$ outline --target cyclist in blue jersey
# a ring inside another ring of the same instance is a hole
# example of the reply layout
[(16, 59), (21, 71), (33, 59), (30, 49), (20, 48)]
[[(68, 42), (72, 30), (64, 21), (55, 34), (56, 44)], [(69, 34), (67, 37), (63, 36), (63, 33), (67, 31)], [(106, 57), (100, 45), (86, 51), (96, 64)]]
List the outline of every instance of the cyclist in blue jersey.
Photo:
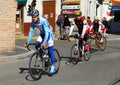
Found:
[(51, 64), (50, 74), (54, 74), (55, 70), (54, 59), (54, 54), (53, 50), (54, 44), (53, 37), (52, 28), (48, 21), (46, 20), (48, 19), (43, 18), (39, 18), (39, 11), (37, 10), (33, 10), (31, 15), (32, 17), (32, 22), (30, 28), (29, 34), (27, 40), (27, 42), (25, 44), (26, 47), (28, 43), (29, 44), (32, 37), (34, 33), (34, 29), (37, 28), (40, 30), (40, 33), (37, 39), (35, 48), (36, 48), (37, 50), (40, 45), (44, 47), (44, 46), (48, 45), (49, 57), (50, 55), (52, 66)]

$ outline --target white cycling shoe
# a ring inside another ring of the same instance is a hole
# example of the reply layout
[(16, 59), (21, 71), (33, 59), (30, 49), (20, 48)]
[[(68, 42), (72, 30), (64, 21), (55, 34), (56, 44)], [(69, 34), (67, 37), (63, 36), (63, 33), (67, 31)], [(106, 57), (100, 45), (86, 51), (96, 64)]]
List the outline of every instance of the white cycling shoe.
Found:
[(55, 71), (55, 66), (53, 65), (51, 65), (50, 71), (50, 75), (54, 74), (56, 70)]

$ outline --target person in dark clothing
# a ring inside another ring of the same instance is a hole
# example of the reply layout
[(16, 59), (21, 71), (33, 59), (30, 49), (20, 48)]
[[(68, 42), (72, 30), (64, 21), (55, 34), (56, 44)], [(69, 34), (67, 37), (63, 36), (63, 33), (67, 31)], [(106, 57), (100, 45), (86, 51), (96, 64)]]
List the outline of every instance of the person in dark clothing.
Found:
[(103, 17), (102, 22), (105, 27), (104, 36), (108, 36), (106, 32), (109, 30), (110, 30), (110, 25), (108, 21), (107, 22), (106, 17)]
[(59, 26), (60, 30), (60, 38), (62, 38), (62, 34), (63, 36), (62, 31), (62, 30), (64, 19), (64, 15), (62, 13), (58, 15), (58, 18), (56, 24)]
[(72, 26), (70, 24), (69, 17), (67, 16), (65, 16), (63, 26), (64, 29), (66, 26), (70, 26), (68, 27)]
[(70, 21), (68, 16), (65, 16), (63, 26), (63, 37), (65, 40), (69, 40), (69, 37), (68, 37), (70, 29), (71, 26)]
[(106, 29), (107, 31), (109, 27), (108, 20), (107, 22), (106, 17), (103, 17), (102, 22)]

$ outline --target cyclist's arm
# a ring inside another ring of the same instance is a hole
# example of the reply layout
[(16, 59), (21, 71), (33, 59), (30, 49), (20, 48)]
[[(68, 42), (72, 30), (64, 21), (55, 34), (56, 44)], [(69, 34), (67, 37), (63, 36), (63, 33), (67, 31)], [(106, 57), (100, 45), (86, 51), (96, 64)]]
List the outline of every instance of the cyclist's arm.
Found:
[(93, 23), (90, 27), (90, 32), (93, 28)]
[(84, 20), (83, 25), (82, 37), (83, 36), (84, 36), (88, 28), (88, 25), (86, 20)]
[(45, 33), (45, 36), (43, 42), (45, 42), (46, 43), (48, 39), (48, 34), (50, 30), (50, 26), (51, 27), (47, 21), (44, 21), (43, 24), (44, 29)]
[(99, 21), (99, 27), (98, 32), (100, 32), (102, 27), (102, 22)]
[(30, 28), (29, 35), (28, 33), (27, 43), (29, 44), (32, 37), (34, 33), (34, 25), (31, 25)]

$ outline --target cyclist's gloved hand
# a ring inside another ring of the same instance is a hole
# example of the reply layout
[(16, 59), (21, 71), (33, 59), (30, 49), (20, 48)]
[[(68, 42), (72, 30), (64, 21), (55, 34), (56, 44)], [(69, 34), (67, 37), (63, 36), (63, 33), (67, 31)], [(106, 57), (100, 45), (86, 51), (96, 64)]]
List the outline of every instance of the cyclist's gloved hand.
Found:
[(84, 37), (84, 35), (81, 35), (82, 40)]
[(42, 42), (41, 46), (46, 47), (46, 43), (44, 42)]

